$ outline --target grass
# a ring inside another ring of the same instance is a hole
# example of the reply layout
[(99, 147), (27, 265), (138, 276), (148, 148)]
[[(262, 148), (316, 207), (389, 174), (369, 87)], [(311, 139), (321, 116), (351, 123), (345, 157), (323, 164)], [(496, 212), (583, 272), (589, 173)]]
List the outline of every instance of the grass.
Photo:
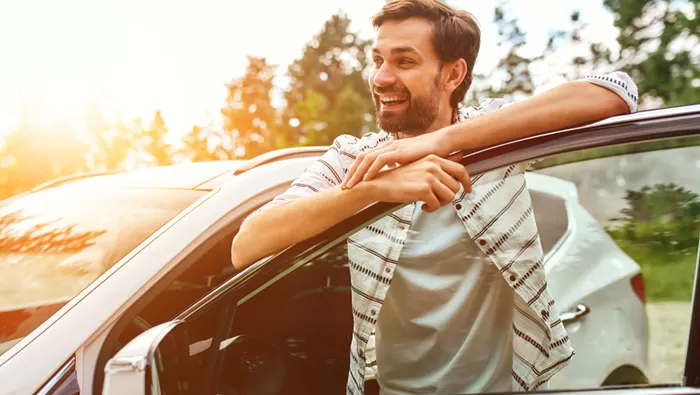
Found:
[(646, 245), (620, 240), (616, 243), (632, 258), (640, 265), (645, 282), (647, 302), (676, 301), (690, 301), (692, 296), (696, 265), (697, 249), (687, 249), (683, 251), (674, 251), (653, 249)]

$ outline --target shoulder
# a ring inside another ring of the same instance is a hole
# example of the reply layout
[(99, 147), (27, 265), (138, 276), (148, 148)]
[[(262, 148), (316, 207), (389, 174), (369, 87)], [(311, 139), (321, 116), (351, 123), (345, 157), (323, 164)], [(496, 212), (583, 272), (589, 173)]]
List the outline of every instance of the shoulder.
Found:
[(511, 103), (504, 99), (500, 98), (488, 98), (479, 102), (477, 106), (464, 107), (459, 110), (460, 116), (460, 120), (471, 118), (491, 112), (495, 111), (501, 108), (505, 107)]
[(339, 135), (334, 141), (330, 149), (339, 153), (344, 154), (356, 155), (362, 152), (375, 148), (383, 143), (394, 139), (393, 135), (384, 131), (376, 132), (367, 133), (360, 137), (349, 135)]

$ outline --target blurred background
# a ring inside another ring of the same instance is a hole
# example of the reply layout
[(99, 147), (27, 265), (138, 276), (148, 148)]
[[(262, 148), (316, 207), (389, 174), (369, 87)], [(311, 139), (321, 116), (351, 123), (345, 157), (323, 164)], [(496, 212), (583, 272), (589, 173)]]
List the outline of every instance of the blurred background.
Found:
[[(385, 2), (327, 0), (322, 2), (267, 0), (248, 2), (203, 0), (196, 2), (116, 0), (93, 1), (83, 0), (0, 1), (0, 198), (11, 196), (54, 178), (79, 172), (119, 170), (192, 161), (249, 158), (270, 150), (291, 146), (328, 144), (341, 133), (359, 135), (375, 129), (373, 104), (366, 88), (367, 55), (374, 32), (370, 18)], [(472, 12), (482, 25), (482, 48), (475, 70), (475, 82), (468, 96), (468, 104), (493, 96), (517, 100), (561, 82), (592, 73), (603, 73), (617, 69), (629, 72), (639, 85), (642, 108), (655, 108), (700, 102), (700, 23), (696, 17), (700, 6), (697, 0), (624, 0), (550, 1), (452, 0), (446, 3)]]

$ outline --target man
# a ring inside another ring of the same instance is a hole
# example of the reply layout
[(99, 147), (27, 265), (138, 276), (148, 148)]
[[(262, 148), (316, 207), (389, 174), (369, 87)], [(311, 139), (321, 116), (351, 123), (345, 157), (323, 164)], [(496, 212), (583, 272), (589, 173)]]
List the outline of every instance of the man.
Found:
[(347, 393), (363, 394), (367, 371), (375, 375), (383, 394), (457, 394), (479, 392), (534, 390), (541, 387), (573, 357), (573, 351), (547, 287), (542, 261), (542, 251), (521, 166), (494, 171), (471, 180), (464, 167), (455, 162), (457, 154), (533, 135), (580, 125), (636, 110), (637, 88), (624, 73), (615, 73), (566, 83), (529, 99), (508, 106), (501, 100), (487, 100), (477, 108), (459, 108), (471, 82), (480, 41), (479, 28), (470, 14), (452, 9), (437, 0), (396, 0), (388, 3), (372, 20), (378, 33), (372, 50), (374, 63), (369, 80), (381, 131), (361, 137), (339, 136), (329, 150), (281, 195), (248, 218), (232, 244), (232, 264), (240, 269), (263, 257), (322, 232), (370, 204), (379, 201), (411, 204), (357, 233), (374, 237), (350, 236), (348, 245), (353, 293), (354, 328)]

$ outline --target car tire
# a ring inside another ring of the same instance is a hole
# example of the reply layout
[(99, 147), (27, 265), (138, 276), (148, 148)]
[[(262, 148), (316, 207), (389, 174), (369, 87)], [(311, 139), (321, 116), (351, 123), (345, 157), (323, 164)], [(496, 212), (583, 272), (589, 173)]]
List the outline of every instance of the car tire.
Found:
[(601, 386), (605, 387), (614, 386), (620, 386), (641, 385), (650, 384), (644, 373), (636, 367), (628, 365), (617, 368), (605, 379)]

